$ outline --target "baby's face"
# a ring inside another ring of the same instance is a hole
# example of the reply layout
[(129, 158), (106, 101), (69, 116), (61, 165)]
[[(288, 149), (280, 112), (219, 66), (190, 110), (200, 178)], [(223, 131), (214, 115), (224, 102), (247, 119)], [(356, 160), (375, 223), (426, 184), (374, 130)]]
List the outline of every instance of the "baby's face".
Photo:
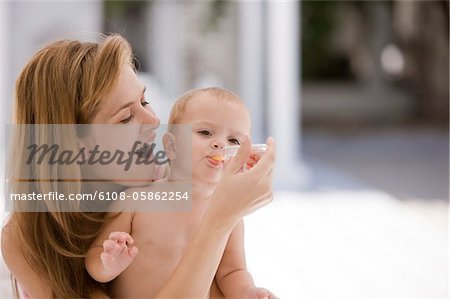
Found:
[(229, 145), (239, 145), (242, 141), (245, 135), (250, 135), (251, 122), (249, 114), (243, 103), (233, 100), (219, 100), (206, 94), (199, 96), (189, 102), (181, 122), (192, 126), (192, 175), (193, 183), (213, 185), (217, 184), (223, 172), (224, 161), (217, 157), (222, 154), (222, 147)]

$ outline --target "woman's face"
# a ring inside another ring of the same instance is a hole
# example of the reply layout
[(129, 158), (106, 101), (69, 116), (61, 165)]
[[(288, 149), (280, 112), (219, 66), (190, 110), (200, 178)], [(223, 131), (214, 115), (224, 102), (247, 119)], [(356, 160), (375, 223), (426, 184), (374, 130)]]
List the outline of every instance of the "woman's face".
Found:
[(106, 96), (100, 109), (92, 121), (93, 124), (122, 124), (149, 125), (155, 128), (159, 126), (160, 122), (159, 118), (154, 113), (149, 104), (146, 100), (144, 95), (145, 91), (145, 87), (138, 79), (131, 66), (125, 66), (119, 77), (116, 85)]
[[(91, 123), (88, 136), (81, 141), (90, 151), (97, 146), (100, 152), (108, 151), (112, 154), (124, 152), (124, 159), (132, 157), (133, 164), (127, 170), (124, 164), (118, 164), (119, 153), (116, 160), (103, 165), (95, 164), (84, 167), (83, 176), (87, 179), (98, 179), (115, 180), (118, 184), (128, 186), (144, 185), (147, 181), (152, 179), (155, 169), (155, 164), (151, 163), (136, 165), (135, 162), (138, 158), (143, 159), (142, 150), (145, 149), (144, 144), (152, 145), (156, 136), (155, 130), (160, 126), (160, 121), (145, 98), (145, 87), (138, 79), (131, 66), (126, 66), (120, 75), (116, 85), (106, 96)], [(129, 154), (134, 149), (142, 152)], [(151, 161), (150, 154), (146, 160)]]

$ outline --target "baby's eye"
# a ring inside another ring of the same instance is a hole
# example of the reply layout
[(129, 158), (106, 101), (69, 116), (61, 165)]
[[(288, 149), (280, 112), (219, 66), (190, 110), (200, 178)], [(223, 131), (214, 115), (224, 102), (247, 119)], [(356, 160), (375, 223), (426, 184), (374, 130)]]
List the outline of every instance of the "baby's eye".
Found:
[(211, 136), (212, 134), (210, 131), (206, 130), (201, 130), (197, 132), (200, 134), (206, 136)]
[(150, 103), (148, 101), (144, 99), (143, 103), (142, 101), (141, 104), (143, 107), (144, 107), (148, 105)]
[(232, 138), (228, 140), (229, 142), (236, 145), (240, 145), (240, 144), (239, 140), (235, 139), (236, 138)]

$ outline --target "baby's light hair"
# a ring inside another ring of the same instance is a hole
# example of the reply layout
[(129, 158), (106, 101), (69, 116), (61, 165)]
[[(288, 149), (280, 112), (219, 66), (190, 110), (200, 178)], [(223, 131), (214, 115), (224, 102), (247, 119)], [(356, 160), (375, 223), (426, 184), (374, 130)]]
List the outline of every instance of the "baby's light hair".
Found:
[(226, 101), (234, 101), (232, 102), (243, 104), (243, 102), (238, 95), (233, 92), (229, 90), (217, 87), (210, 87), (208, 88), (194, 89), (187, 92), (181, 96), (177, 99), (172, 107), (168, 121), (169, 125), (169, 131), (171, 131), (170, 124), (180, 124), (186, 111), (189, 102), (198, 96), (203, 95), (209, 95), (213, 98), (217, 100)]

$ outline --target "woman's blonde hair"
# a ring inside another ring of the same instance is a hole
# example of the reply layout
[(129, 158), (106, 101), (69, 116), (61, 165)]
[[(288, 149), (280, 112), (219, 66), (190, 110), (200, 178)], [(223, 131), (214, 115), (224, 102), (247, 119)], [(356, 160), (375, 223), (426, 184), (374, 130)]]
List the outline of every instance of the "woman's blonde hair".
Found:
[[(52, 43), (36, 53), (21, 73), (16, 83), (15, 96), (15, 123), (19, 125), (26, 124), (88, 124), (99, 110), (106, 94), (114, 87), (123, 68), (127, 64), (132, 65), (133, 57), (131, 48), (128, 42), (120, 36), (112, 35), (103, 38), (100, 43), (63, 40)], [(98, 284), (91, 279), (84, 267), (84, 255), (98, 232), (104, 215), (103, 213), (69, 212), (30, 212), (16, 211), (11, 213), (10, 224), (17, 234), (17, 240), (22, 246), (22, 254), (32, 269), (47, 281), (53, 293), (54, 298), (72, 298), (89, 297)], [(57, 168), (52, 168), (46, 163), (30, 167), (15, 167), (13, 173), (15, 178), (28, 178), (34, 174), (28, 173), (32, 170), (37, 178), (45, 177), (51, 179), (29, 181), (25, 184), (13, 183), (9, 185), (11, 192), (42, 193), (50, 191), (64, 193), (82, 193), (80, 166), (75, 163), (67, 168), (71, 178), (70, 183), (62, 180)], [(20, 146), (21, 139), (26, 137), (18, 136), (19, 143), (13, 151), (17, 161), (24, 163), (25, 154)], [(33, 134), (34, 138), (44, 138), (40, 142), (51, 142), (50, 134)], [(73, 143), (74, 138), (65, 138)], [(76, 135), (76, 130), (69, 133)], [(77, 146), (71, 143), (66, 146)]]

